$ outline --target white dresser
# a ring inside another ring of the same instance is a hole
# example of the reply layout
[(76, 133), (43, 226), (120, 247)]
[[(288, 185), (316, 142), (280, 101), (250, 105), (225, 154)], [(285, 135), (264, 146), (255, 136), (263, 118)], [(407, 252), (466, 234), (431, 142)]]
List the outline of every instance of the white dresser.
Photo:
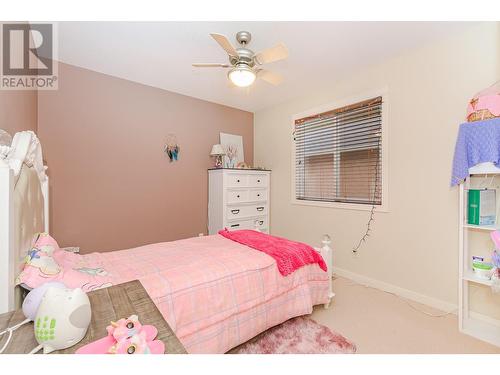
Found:
[(208, 172), (209, 176), (208, 213), (208, 224), (209, 234), (215, 234), (220, 230), (226, 228), (230, 230), (243, 229), (255, 229), (257, 228), (263, 232), (269, 233), (269, 225), (270, 171), (264, 170), (229, 169), (220, 168), (222, 169), (210, 169)]

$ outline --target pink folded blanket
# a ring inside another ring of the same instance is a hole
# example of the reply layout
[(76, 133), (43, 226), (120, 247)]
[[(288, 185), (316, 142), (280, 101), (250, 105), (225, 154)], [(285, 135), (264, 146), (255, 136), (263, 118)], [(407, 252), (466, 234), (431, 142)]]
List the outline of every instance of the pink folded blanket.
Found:
[(217, 232), (221, 235), (231, 240), (250, 247), (267, 254), (276, 260), (279, 272), (284, 276), (291, 274), (296, 270), (305, 265), (317, 263), (322, 270), (327, 271), (327, 267), (321, 255), (310, 246), (306, 244), (285, 239), (252, 230), (241, 230), (229, 231), (227, 229)]

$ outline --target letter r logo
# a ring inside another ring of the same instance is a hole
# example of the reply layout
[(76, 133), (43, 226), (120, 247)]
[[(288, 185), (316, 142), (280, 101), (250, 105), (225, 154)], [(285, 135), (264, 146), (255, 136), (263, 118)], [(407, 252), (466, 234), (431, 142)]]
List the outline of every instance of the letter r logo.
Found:
[(11, 24), (3, 24), (2, 35), (2, 71), (3, 75), (13, 75), (17, 76), (22, 75), (44, 76), (53, 74), (53, 33), (52, 24), (35, 24), (13, 23)]

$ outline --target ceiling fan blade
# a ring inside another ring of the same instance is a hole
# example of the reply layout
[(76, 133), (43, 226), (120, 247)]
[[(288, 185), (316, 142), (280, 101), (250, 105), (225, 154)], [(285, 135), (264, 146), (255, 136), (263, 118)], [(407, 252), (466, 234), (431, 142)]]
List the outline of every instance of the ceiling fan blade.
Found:
[(288, 48), (282, 43), (280, 43), (275, 46), (267, 49), (256, 54), (255, 57), (256, 62), (260, 65), (277, 61), (288, 58)]
[(229, 64), (217, 63), (193, 63), (192, 66), (195, 67), (216, 67), (227, 68), (231, 66)]
[(283, 78), (280, 74), (269, 71), (262, 69), (257, 71), (257, 77), (273, 85), (278, 85), (282, 83), (283, 82)]
[(237, 57), (238, 55), (237, 51), (236, 50), (225, 36), (220, 34), (212, 33), (211, 34), (212, 38), (214, 38), (217, 43), (231, 56)]

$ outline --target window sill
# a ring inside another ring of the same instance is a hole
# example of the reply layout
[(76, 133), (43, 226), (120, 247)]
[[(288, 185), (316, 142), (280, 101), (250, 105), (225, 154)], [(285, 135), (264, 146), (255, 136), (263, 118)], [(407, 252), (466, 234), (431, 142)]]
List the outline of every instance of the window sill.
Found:
[[(330, 202), (311, 201), (292, 199), (291, 203), (294, 205), (299, 205), (317, 207), (339, 209), (344, 209), (364, 211), (371, 211), (373, 205), (368, 205), (352, 203)], [(388, 206), (387, 204), (383, 204), (375, 207), (375, 212), (381, 212), (385, 213), (389, 212)]]

